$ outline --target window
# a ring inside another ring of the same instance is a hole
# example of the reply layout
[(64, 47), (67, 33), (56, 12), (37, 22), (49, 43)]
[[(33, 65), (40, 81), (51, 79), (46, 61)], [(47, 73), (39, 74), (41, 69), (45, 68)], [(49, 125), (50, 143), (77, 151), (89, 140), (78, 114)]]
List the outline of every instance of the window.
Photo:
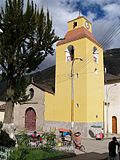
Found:
[(98, 69), (96, 67), (94, 70), (95, 75), (96, 74), (98, 74)]
[(77, 26), (77, 22), (74, 22), (73, 24), (73, 28), (75, 28)]
[(34, 90), (35, 89), (31, 88), (29, 90), (29, 96), (28, 100), (31, 100), (33, 98), (34, 94)]
[(95, 47), (93, 47), (93, 58), (94, 62), (98, 63), (98, 57), (99, 59), (98, 54), (99, 54), (97, 48)]
[(66, 62), (71, 61), (73, 61), (74, 57), (74, 46), (73, 45), (69, 45), (65, 51), (66, 53)]

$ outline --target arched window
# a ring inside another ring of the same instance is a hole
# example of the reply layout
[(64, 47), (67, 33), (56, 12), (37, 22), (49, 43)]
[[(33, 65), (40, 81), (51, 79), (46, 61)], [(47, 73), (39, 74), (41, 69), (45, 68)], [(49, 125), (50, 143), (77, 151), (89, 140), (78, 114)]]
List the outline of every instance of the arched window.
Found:
[(28, 100), (31, 100), (33, 98), (34, 94), (34, 90), (35, 89), (31, 88), (29, 90), (29, 96)]
[(74, 22), (73, 24), (73, 28), (77, 27), (77, 22)]
[(94, 46), (93, 49), (93, 58), (94, 62), (98, 63), (99, 55), (97, 48)]
[(65, 51), (66, 53), (66, 62), (71, 61), (73, 61), (74, 57), (74, 46), (73, 45), (69, 45)]

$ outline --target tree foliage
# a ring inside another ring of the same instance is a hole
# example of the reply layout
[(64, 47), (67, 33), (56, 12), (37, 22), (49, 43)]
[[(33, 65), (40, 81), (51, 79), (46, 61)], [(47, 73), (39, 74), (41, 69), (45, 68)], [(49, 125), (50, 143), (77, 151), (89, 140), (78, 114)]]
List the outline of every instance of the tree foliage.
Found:
[(45, 13), (43, 9), (44, 8), (38, 9), (37, 7), (33, 2), (28, 0), (26, 6), (24, 4), (24, 0), (6, 0), (5, 8), (2, 8), (0, 14), (0, 27), (3, 31), (4, 32), (0, 34), (0, 66), (1, 72), (0, 72), (2, 80), (7, 81), (7, 89), (8, 87), (7, 96), (7, 100), (11, 100), (14, 102), (18, 102), (24, 97), (25, 93), (26, 85), (27, 87), (25, 75), (36, 69), (40, 63), (44, 60), (47, 55), (50, 54), (52, 55), (54, 52), (53, 45), (58, 39), (53, 28), (52, 27), (52, 20), (50, 17), (49, 10)]

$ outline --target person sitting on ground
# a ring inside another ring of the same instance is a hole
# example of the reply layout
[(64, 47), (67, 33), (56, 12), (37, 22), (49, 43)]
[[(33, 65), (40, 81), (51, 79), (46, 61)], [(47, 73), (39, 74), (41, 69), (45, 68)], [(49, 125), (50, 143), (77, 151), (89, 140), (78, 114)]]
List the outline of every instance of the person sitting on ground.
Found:
[(37, 136), (37, 132), (35, 130), (34, 132), (31, 136), (32, 138), (36, 138)]
[(115, 136), (114, 138), (113, 136), (112, 141), (109, 142), (109, 147), (108, 145), (109, 153), (109, 160), (116, 160), (116, 155), (117, 157), (116, 150), (116, 146), (120, 144), (118, 142)]

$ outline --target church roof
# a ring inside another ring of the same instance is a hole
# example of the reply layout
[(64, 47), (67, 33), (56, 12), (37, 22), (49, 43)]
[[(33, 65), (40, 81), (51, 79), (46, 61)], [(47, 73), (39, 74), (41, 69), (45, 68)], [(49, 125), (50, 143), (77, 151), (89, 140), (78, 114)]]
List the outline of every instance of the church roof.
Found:
[(33, 84), (42, 90), (53, 94), (55, 93), (55, 66), (51, 66), (53, 67), (50, 67), (42, 71), (40, 71), (36, 73), (33, 74), (33, 80), (32, 84)]
[(107, 84), (120, 83), (120, 76), (113, 75), (108, 73), (104, 73), (104, 83)]
[[(37, 72), (30, 75), (26, 77), (28, 82), (28, 85), (32, 83), (34, 85), (40, 89), (47, 92), (54, 94), (55, 90), (55, 66), (51, 66), (53, 67), (50, 67), (42, 71)], [(7, 82), (5, 81), (0, 81), (0, 101), (6, 101), (6, 96), (7, 86)], [(4, 106), (1, 107), (1, 104), (0, 106), (0, 110), (2, 110)], [(32, 78), (32, 82), (31, 80)]]
[(64, 39), (59, 41), (57, 44), (57, 46), (67, 43), (73, 41), (78, 40), (83, 38), (87, 38), (93, 42), (97, 45), (102, 48), (100, 44), (98, 43), (93, 35), (93, 34), (83, 27), (79, 28), (77, 28), (67, 32)]

